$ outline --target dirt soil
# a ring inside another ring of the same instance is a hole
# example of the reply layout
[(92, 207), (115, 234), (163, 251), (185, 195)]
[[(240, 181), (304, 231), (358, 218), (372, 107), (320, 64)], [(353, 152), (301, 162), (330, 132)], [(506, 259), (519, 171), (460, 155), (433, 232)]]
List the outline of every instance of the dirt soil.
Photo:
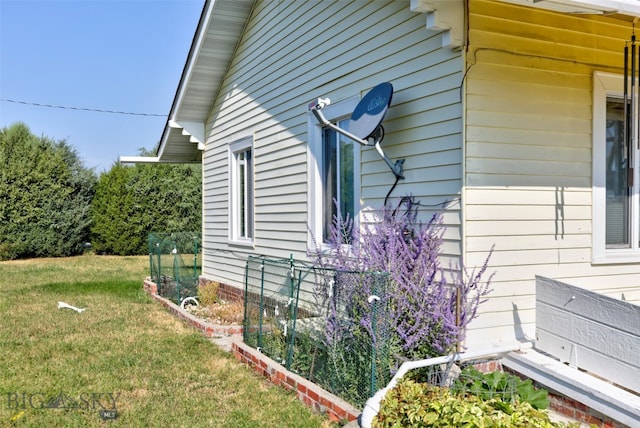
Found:
[(244, 305), (242, 301), (232, 302), (221, 301), (207, 306), (186, 305), (185, 310), (195, 316), (211, 324), (232, 325), (242, 325), (244, 313)]

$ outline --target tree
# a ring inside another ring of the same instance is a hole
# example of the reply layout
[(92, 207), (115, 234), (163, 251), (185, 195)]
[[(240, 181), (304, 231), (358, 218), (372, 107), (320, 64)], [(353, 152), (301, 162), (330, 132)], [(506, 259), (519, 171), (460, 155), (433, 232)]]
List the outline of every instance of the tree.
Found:
[(91, 209), (92, 224), (91, 229), (92, 244), (96, 252), (104, 254), (131, 255), (148, 253), (147, 241), (150, 232), (159, 232), (200, 231), (202, 206), (201, 197), (201, 165), (149, 164), (140, 164), (133, 166), (127, 166), (115, 163), (110, 170), (100, 176)]
[(80, 254), (89, 236), (89, 206), (94, 193), (96, 177), (93, 171), (84, 167), (76, 151), (63, 140), (55, 141), (46, 137), (35, 137), (24, 123), (17, 123), (0, 131), (0, 260), (34, 257), (70, 256)]

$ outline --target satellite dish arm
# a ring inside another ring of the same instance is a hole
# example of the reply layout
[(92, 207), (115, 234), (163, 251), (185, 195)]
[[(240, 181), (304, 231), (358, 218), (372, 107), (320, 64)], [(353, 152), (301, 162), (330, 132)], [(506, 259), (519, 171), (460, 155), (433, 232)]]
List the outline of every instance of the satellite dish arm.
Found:
[[(368, 146), (369, 142), (358, 137), (332, 123), (323, 116), (321, 109), (330, 104), (330, 98), (318, 98), (317, 100), (309, 104), (308, 108), (314, 115), (321, 124), (355, 141), (364, 146)], [(371, 135), (374, 140), (374, 147), (378, 153), (389, 167), (397, 179), (404, 179), (403, 170), (404, 159), (397, 160), (394, 164), (384, 152), (380, 144), (384, 136), (384, 131), (381, 125), (376, 131), (376, 135)]]
[(395, 164), (391, 161), (389, 157), (384, 153), (380, 144), (381, 139), (376, 139), (374, 147), (378, 153), (389, 167), (397, 179), (404, 179), (403, 172), (403, 166), (405, 159), (396, 160)]
[(321, 111), (322, 108), (331, 103), (329, 98), (321, 99), (323, 98), (318, 98), (317, 102), (313, 102), (309, 105), (309, 109), (314, 115), (321, 124), (328, 127), (337, 132), (351, 139), (364, 146), (368, 146), (368, 141), (364, 140), (341, 128), (331, 122), (325, 118)]

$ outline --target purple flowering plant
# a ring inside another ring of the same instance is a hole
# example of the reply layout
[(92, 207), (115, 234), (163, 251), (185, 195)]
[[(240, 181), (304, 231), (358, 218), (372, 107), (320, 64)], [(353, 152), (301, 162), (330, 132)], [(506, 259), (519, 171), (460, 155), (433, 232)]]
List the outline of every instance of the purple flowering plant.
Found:
[(314, 263), (321, 275), (316, 292), (326, 316), (324, 342), (328, 349), (343, 349), (349, 344), (364, 340), (374, 353), (393, 354), (394, 365), (404, 360), (414, 360), (452, 353), (463, 340), (466, 327), (477, 315), (479, 305), (486, 300), (492, 275), (485, 279), (491, 250), (481, 267), (470, 272), (462, 265), (444, 268), (440, 262), (444, 228), (441, 213), (437, 213), (425, 224), (417, 220), (419, 205), (411, 195), (403, 198), (395, 209), (386, 206), (378, 219), (355, 229), (352, 219), (342, 219), (339, 212), (334, 218), (327, 251), (317, 250)]

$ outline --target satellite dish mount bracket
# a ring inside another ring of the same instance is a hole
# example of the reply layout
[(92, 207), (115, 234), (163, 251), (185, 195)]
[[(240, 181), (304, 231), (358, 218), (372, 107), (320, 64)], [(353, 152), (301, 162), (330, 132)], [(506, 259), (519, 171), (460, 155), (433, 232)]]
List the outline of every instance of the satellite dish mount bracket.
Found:
[[(322, 112), (323, 108), (330, 104), (330, 98), (319, 98), (315, 101), (309, 104), (308, 108), (314, 115), (321, 124), (354, 141), (363, 146), (373, 145), (378, 153), (389, 167), (397, 179), (404, 179), (403, 170), (404, 159), (399, 159), (394, 164), (384, 152), (381, 146), (381, 143), (384, 137), (384, 129), (381, 124), (391, 99), (392, 87), (390, 83), (383, 83), (370, 91), (361, 101), (356, 108), (351, 118), (351, 123), (356, 125), (358, 132), (353, 133), (341, 128), (335, 124), (326, 119)], [(372, 120), (369, 120), (359, 112), (368, 106), (369, 111), (372, 104), (376, 109), (379, 99), (382, 99), (386, 104), (383, 109), (378, 108), (379, 113)], [(379, 87), (386, 91), (386, 99), (382, 98), (375, 92)], [(365, 117), (361, 121), (360, 117)], [(354, 116), (358, 116), (355, 120)]]

